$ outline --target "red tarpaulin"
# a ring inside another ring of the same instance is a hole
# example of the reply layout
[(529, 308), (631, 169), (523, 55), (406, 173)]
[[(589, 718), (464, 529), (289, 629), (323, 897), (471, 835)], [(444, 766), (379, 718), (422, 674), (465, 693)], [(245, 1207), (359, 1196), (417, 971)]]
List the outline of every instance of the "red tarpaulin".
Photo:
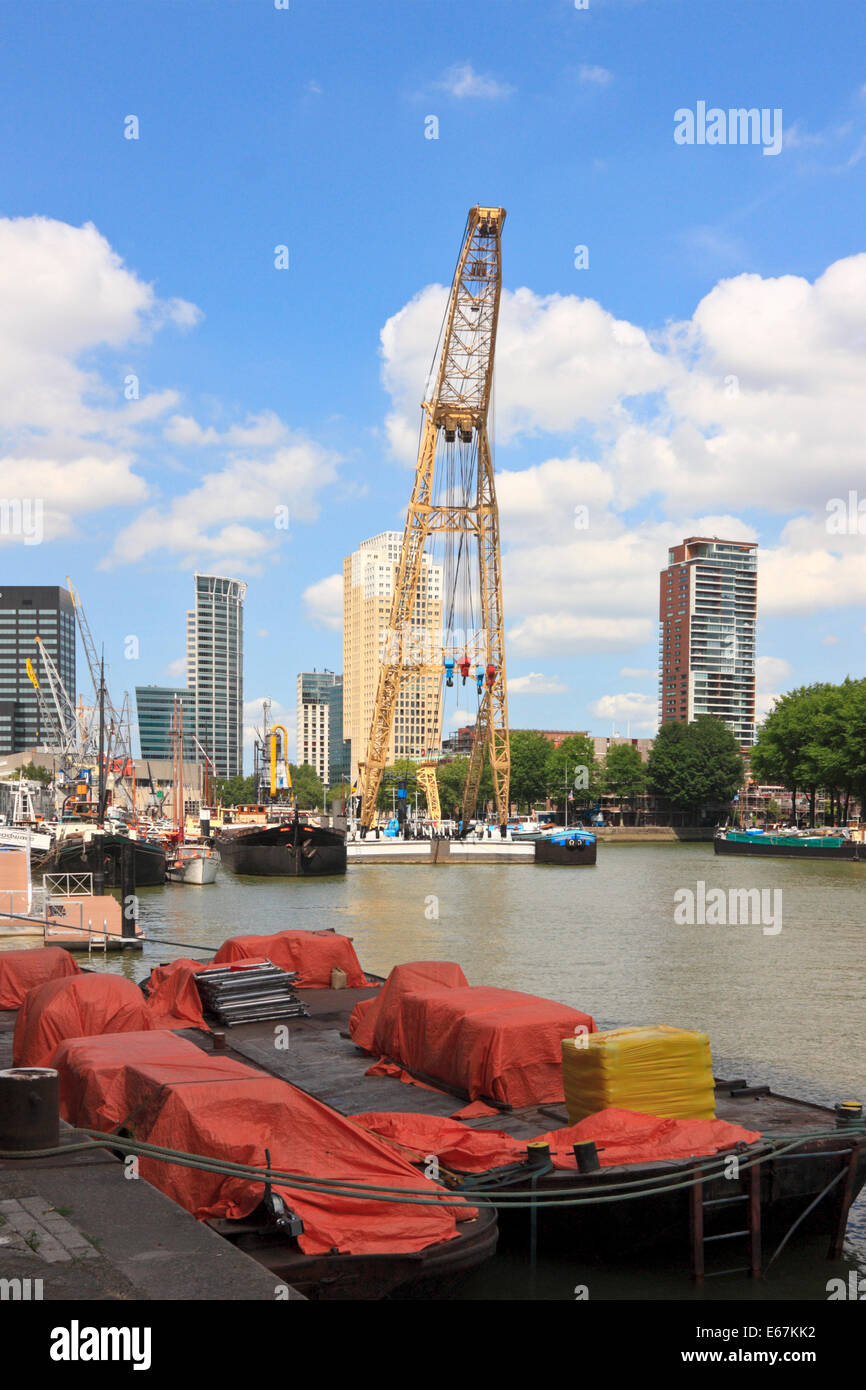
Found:
[[(593, 1018), (565, 1005), (519, 992), (489, 987), (468, 987), (458, 966), (426, 962), (395, 967), (372, 1008), (351, 1014), (350, 1033), (356, 1043), (409, 1069), (467, 1094), (471, 1100), (487, 1097), (514, 1106), (563, 1101), (561, 1039), (578, 1031), (595, 1032)], [(437, 972), (444, 983), (435, 982)]]
[(352, 944), (348, 937), (326, 931), (285, 930), (271, 935), (249, 935), (230, 938), (221, 945), (213, 960), (213, 965), (226, 964), (241, 960), (267, 958), (275, 965), (288, 972), (297, 972), (299, 977), (298, 988), (330, 988), (331, 970), (337, 967), (346, 973), (348, 987), (364, 987), (367, 983)]
[(179, 958), (152, 971), (147, 983), (147, 1005), (154, 1027), (177, 1028), (197, 1027), (206, 1030), (208, 1026), (203, 1018), (201, 1002), (195, 980), (195, 974), (206, 967), (204, 963), (183, 958)]
[[(677, 1159), (709, 1154), (760, 1138), (760, 1133), (722, 1120), (663, 1118), (611, 1107), (568, 1127), (536, 1135), (535, 1140), (549, 1144), (555, 1169), (577, 1169), (572, 1146), (577, 1142), (592, 1140), (598, 1145), (601, 1167)], [(396, 1144), (402, 1152), (419, 1162), (434, 1154), (443, 1166), (467, 1173), (482, 1172), (524, 1160), (529, 1140), (517, 1140), (498, 1130), (476, 1130), (455, 1120), (422, 1114), (369, 1113), (353, 1116), (356, 1122)]]
[(18, 1008), (29, 990), (50, 980), (60, 979), (80, 974), (80, 969), (69, 953), (60, 947), (49, 947), (15, 951), (0, 952), (0, 1010), (12, 1010)]
[[(271, 1167), (320, 1179), (338, 1178), (395, 1188), (440, 1191), (382, 1140), (295, 1087), (227, 1058), (206, 1054), (187, 1041), (164, 1034), (130, 1033), (123, 1037), (72, 1039), (57, 1050), (64, 1115), (71, 1123), (88, 1128), (112, 1129), (134, 1112), (131, 1126), (137, 1139), (182, 1151), (265, 1168), (265, 1148), (270, 1149)], [(457, 1220), (472, 1219), (475, 1211), (457, 1199), (416, 1206), (317, 1193), (274, 1184), (274, 1188), (305, 1223), (298, 1243), (305, 1253), (390, 1253), (416, 1251), (457, 1236)], [(252, 1213), (263, 1199), (262, 1183), (140, 1157), (140, 1175), (201, 1220), (210, 1217), (242, 1218)]]
[(359, 1001), (355, 1006), (350, 1017), (349, 1030), (353, 1041), (367, 1052), (386, 1051), (376, 1040), (381, 1018), (382, 1022), (381, 1034), (396, 1051), (388, 1051), (388, 1055), (398, 1059), (407, 1048), (400, 1030), (401, 1017), (400, 1002), (405, 994), (426, 988), (454, 988), (469, 985), (459, 965), (448, 962), (421, 962), (394, 966), (381, 990), (373, 999)]
[(51, 1066), (56, 1047), (65, 1039), (149, 1029), (151, 1023), (144, 998), (134, 984), (122, 977), (109, 974), (81, 974), (49, 981), (29, 991), (22, 1004), (16, 1022), (13, 1043), (14, 1065)]

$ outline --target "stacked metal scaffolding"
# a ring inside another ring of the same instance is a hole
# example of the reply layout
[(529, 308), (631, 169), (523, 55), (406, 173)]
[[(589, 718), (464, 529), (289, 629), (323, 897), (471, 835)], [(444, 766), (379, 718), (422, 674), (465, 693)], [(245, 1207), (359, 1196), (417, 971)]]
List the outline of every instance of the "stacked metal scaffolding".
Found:
[(209, 968), (197, 973), (195, 979), (203, 1006), (227, 1027), (254, 1021), (309, 1016), (308, 1011), (293, 991), (299, 977), (296, 973), (284, 972), (268, 960), (263, 962)]

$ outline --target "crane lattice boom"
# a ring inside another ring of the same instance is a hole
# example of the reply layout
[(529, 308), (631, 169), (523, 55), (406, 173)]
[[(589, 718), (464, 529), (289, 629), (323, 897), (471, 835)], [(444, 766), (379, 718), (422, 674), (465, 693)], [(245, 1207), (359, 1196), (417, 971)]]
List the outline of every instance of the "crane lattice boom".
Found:
[[(363, 828), (370, 828), (390, 743), (395, 709), (402, 682), (425, 672), (441, 672), (449, 654), (443, 636), (442, 652), (432, 653), (430, 639), (419, 644), (413, 622), (424, 553), (429, 538), (438, 531), (459, 537), (460, 557), (474, 536), (477, 550), (480, 608), (477, 625), (463, 635), (457, 657), (478, 667), (479, 712), (472, 758), (463, 798), (464, 824), (474, 812), (484, 755), (489, 751), (499, 823), (507, 819), (510, 770), (498, 515), (492, 458), (487, 429), (501, 288), (501, 235), (505, 209), (475, 206), (470, 211), (445, 317), (438, 364), (432, 387), (422, 405), (424, 416), (413, 490), (407, 514), (365, 763), (361, 765)], [(437, 458), (444, 459), (444, 472), (437, 473)]]

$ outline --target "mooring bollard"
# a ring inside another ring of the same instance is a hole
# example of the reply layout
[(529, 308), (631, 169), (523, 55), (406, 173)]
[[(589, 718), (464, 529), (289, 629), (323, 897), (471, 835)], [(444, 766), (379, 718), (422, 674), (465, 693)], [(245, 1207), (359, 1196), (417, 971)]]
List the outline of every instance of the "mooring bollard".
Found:
[(0, 1071), (0, 1150), (19, 1152), (56, 1147), (59, 1142), (59, 1073), (52, 1068), (20, 1067)]
[(578, 1171), (582, 1173), (594, 1172), (600, 1170), (600, 1163), (597, 1148), (594, 1141), (577, 1141), (573, 1146), (574, 1153)]

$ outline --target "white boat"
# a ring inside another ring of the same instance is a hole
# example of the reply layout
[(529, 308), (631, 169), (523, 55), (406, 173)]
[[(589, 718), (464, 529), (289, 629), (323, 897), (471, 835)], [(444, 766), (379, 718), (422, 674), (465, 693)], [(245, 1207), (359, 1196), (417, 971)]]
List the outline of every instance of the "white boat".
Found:
[(166, 867), (166, 878), (170, 881), (188, 884), (209, 884), (215, 881), (220, 863), (220, 855), (216, 850), (202, 845), (183, 844), (178, 846), (169, 854)]
[(47, 853), (52, 848), (54, 841), (52, 834), (47, 831), (31, 829), (28, 825), (19, 825), (1, 824), (0, 829), (0, 847), (28, 849), (34, 853)]

